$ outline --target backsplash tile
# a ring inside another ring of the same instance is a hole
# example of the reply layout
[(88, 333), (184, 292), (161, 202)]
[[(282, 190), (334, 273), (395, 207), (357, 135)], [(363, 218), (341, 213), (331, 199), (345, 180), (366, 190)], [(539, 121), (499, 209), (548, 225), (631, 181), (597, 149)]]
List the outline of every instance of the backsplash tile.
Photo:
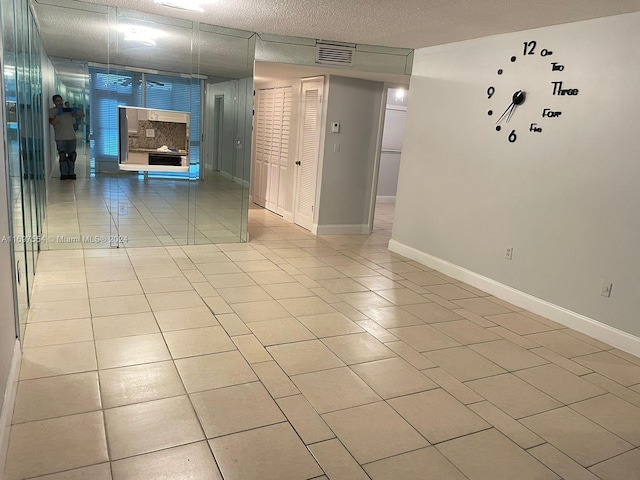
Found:
[[(188, 150), (187, 137), (187, 127), (185, 123), (139, 120), (137, 134), (128, 133), (128, 143), (129, 149), (156, 149), (165, 145), (171, 149), (179, 149)], [(155, 137), (146, 137), (146, 129), (154, 129)]]

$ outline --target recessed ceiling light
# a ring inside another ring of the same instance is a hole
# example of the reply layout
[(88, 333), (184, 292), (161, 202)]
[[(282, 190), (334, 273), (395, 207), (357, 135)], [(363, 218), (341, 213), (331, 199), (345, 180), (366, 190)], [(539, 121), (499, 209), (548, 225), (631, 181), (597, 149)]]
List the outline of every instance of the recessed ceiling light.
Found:
[(156, 44), (155, 39), (163, 35), (163, 33), (155, 29), (143, 26), (120, 24), (117, 30), (124, 34), (124, 40), (138, 43), (145, 46), (155, 46)]
[(202, 12), (205, 10), (198, 4), (200, 3), (196, 0), (153, 0), (156, 4), (172, 8)]

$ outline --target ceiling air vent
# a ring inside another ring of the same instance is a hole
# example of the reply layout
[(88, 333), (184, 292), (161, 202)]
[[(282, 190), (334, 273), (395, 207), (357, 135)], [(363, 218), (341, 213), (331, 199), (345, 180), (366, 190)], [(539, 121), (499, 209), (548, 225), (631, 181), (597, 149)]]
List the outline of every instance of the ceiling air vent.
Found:
[(355, 49), (354, 46), (317, 42), (316, 45), (317, 49), (316, 56), (316, 63), (321, 64), (352, 66), (353, 64), (353, 53)]

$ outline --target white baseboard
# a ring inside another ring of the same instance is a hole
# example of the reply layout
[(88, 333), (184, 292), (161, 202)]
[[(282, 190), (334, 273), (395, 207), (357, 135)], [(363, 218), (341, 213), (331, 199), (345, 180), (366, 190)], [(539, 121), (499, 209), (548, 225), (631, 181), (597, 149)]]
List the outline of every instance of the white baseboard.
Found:
[(241, 177), (234, 176), (231, 174), (227, 172), (220, 170), (219, 173), (222, 177), (242, 186), (246, 188), (248, 188), (250, 184), (250, 181), (245, 179)]
[(250, 182), (241, 177), (233, 177), (234, 184), (235, 183), (241, 185), (245, 188), (248, 188), (250, 184)]
[(2, 478), (2, 473), (4, 470), (8, 449), (9, 438), (16, 395), (21, 361), (20, 342), (16, 339), (11, 365), (7, 382), (2, 409), (0, 416), (0, 478)]
[(379, 203), (394, 203), (396, 200), (396, 196), (377, 196), (376, 198), (376, 202)]
[(293, 218), (293, 214), (294, 213), (285, 211), (282, 215), (283, 219), (284, 220), (290, 223), (293, 223), (294, 219)]
[(316, 225), (316, 235), (349, 235), (369, 234), (369, 225), (364, 224), (360, 225)]
[(471, 271), (408, 246), (391, 239), (388, 247), (390, 251), (397, 253), (470, 285), (512, 304), (578, 331), (636, 356), (640, 357), (640, 338), (580, 314), (551, 303), (488, 278)]

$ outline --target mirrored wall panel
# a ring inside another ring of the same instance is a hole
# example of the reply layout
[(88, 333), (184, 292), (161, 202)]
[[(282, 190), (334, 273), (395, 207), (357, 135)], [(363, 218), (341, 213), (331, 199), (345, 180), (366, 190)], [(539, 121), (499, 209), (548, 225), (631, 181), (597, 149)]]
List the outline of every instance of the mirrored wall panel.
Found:
[(4, 151), (7, 163), (7, 195), (10, 203), (11, 237), (19, 316), (23, 328), (32, 289), (37, 257), (43, 236), (46, 216), (46, 177), (44, 153), (44, 122), (41, 61), (41, 42), (37, 27), (26, 2), (1, 0), (0, 5), (2, 16), (2, 53), (6, 127)]
[[(62, 118), (67, 115), (77, 139), (71, 180), (60, 167), (62, 159), (55, 142), (56, 128), (47, 126), (48, 205), (45, 226), (48, 241), (39, 247), (45, 249), (134, 247), (239, 242), (247, 240), (248, 189), (250, 174), (254, 34), (103, 5), (69, 0), (36, 0), (30, 3), (42, 37), (44, 63), (49, 63), (52, 75), (44, 81), (47, 94), (44, 103), (49, 117), (54, 106), (52, 95), (63, 96)], [(122, 162), (121, 115), (122, 108), (129, 119), (137, 112), (138, 129), (136, 138), (128, 137), (129, 155)], [(188, 116), (184, 145), (176, 145), (177, 134), (163, 118), (173, 114)], [(173, 150), (186, 151), (180, 158), (180, 165), (157, 165), (162, 157), (168, 162)], [(146, 153), (147, 164), (142, 161), (142, 153)]]

